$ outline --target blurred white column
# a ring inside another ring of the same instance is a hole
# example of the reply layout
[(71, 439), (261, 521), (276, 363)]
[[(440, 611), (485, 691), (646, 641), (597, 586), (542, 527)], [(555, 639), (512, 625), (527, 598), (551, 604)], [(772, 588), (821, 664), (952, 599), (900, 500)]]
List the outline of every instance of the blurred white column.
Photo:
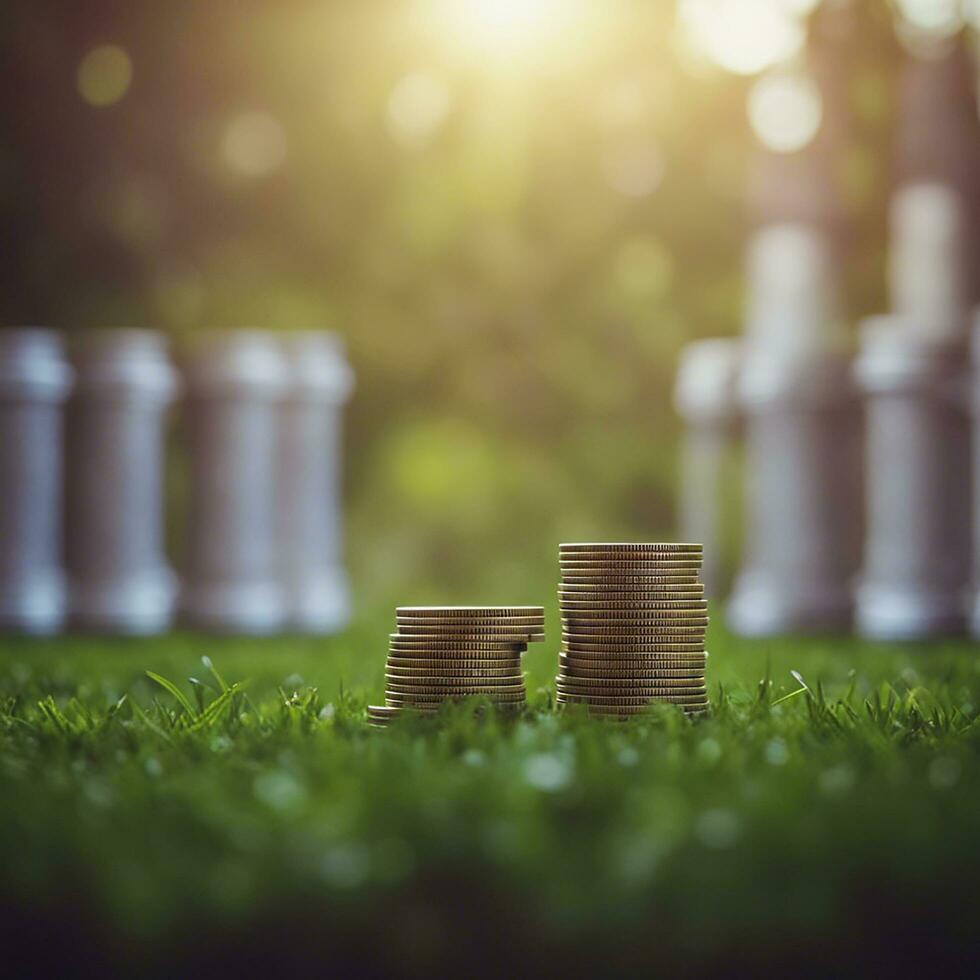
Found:
[(71, 385), (72, 372), (65, 360), (59, 333), (37, 327), (0, 330), (0, 533), (0, 629), (47, 634), (59, 630), (65, 613), (65, 589), (61, 553), (62, 501), (63, 404)]
[(157, 332), (139, 329), (87, 330), (71, 338), (71, 354), (77, 381), (68, 416), (66, 470), (66, 560), (69, 578), (69, 611), (73, 623), (83, 628), (130, 634), (160, 633), (169, 626), (176, 594), (176, 580), (164, 557), (164, 416), (177, 391), (177, 376), (168, 358), (166, 340)]
[(894, 169), (897, 176), (890, 209), (888, 282), (891, 311), (903, 317), (904, 328), (940, 342), (968, 343), (970, 309), (978, 299), (977, 263), (980, 258), (977, 213), (980, 191), (980, 126), (977, 119), (976, 78), (965, 43), (952, 42), (929, 57), (908, 56), (900, 81)]
[(740, 387), (746, 434), (746, 510), (744, 559), (728, 608), (728, 621), (734, 632), (751, 636), (844, 629), (849, 625), (852, 611), (851, 584), (860, 549), (859, 420), (846, 357), (827, 353), (792, 359), (761, 350), (747, 354)]
[(970, 567), (970, 431), (966, 400), (967, 360), (965, 345), (937, 340), (921, 327), (897, 315), (869, 318), (861, 327), (861, 352), (855, 369), (867, 403), (866, 501), (868, 528), (864, 565), (857, 593), (857, 626), (862, 635), (877, 639), (919, 639), (962, 631)]
[(888, 279), (893, 312), (906, 318), (910, 329), (920, 331), (937, 340), (962, 338), (965, 330), (965, 316), (970, 304), (970, 247), (969, 208), (961, 193), (954, 186), (936, 181), (918, 181), (898, 188), (891, 203), (890, 244)]
[(681, 540), (703, 543), (702, 577), (708, 597), (719, 595), (723, 586), (721, 504), (725, 466), (730, 451), (737, 414), (735, 394), (742, 346), (738, 340), (721, 338), (697, 341), (686, 346), (681, 353), (674, 395), (675, 408), (686, 423), (681, 453), (681, 484), (679, 510)]
[(763, 350), (767, 356), (795, 361), (842, 349), (847, 339), (842, 318), (836, 262), (827, 231), (804, 221), (783, 221), (764, 225), (753, 234), (747, 246), (746, 276), (747, 280), (746, 343), (752, 350)]
[(288, 368), (274, 333), (245, 329), (201, 334), (186, 365), (186, 428), (189, 452), (189, 494), (181, 605), (182, 618), (190, 625), (209, 630), (251, 634), (267, 634), (283, 627), (286, 608), (277, 565), (276, 518), (280, 408), (288, 386)]
[(281, 581), (285, 596), (287, 627), (301, 632), (330, 633), (343, 629), (350, 617), (349, 587), (342, 557), (341, 473), (342, 467), (342, 408), (351, 393), (354, 379), (339, 338), (331, 333), (306, 331), (282, 335), (282, 346), (289, 368), (289, 392), (281, 410), (279, 457), (278, 531)]
[(847, 359), (835, 257), (827, 231), (814, 221), (785, 221), (769, 223), (758, 230), (748, 245), (748, 297), (746, 335), (739, 395), (745, 422), (745, 526), (743, 562), (728, 607), (728, 623), (736, 633), (755, 636), (844, 629), (849, 625), (852, 611), (850, 588), (859, 553), (860, 515), (859, 416)]
[(970, 407), (972, 411), (972, 519), (973, 542), (972, 565), (973, 571), (972, 592), (973, 596), (970, 611), (970, 624), (971, 632), (974, 637), (980, 637), (980, 306), (974, 312), (972, 339), (972, 368), (970, 378)]
[(918, 639), (960, 632), (964, 627), (970, 560), (970, 436), (967, 398), (969, 314), (976, 286), (970, 267), (977, 259), (974, 208), (980, 175), (978, 126), (968, 58), (962, 46), (951, 45), (941, 58), (908, 58), (901, 82), (895, 168), (899, 175), (891, 206), (888, 284), (893, 315), (868, 318), (861, 329), (861, 352), (855, 369), (867, 404), (867, 455), (866, 466), (868, 529), (863, 572), (857, 594), (857, 622), (860, 633), (878, 639)]

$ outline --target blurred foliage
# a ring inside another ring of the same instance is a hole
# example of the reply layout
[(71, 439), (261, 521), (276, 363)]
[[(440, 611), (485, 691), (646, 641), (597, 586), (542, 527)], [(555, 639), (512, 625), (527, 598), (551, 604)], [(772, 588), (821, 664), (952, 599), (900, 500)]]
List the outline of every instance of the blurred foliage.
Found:
[[(744, 114), (748, 80), (694, 60), (678, 44), (673, 1), (585, 4), (586, 24), (576, 35), (547, 30), (540, 48), (495, 59), (452, 34), (433, 3), (370, 0), (172, 0), (166, 4), (8, 0), (0, 13), (0, 198), (6, 233), (0, 276), (0, 318), (73, 327), (112, 324), (159, 325), (179, 338), (210, 326), (329, 327), (344, 333), (359, 380), (348, 426), (351, 553), (358, 594), (371, 602), (441, 600), (458, 594), (507, 601), (537, 600), (557, 540), (668, 535), (673, 521), (675, 422), (669, 399), (676, 353), (683, 341), (739, 330), (742, 244), (749, 221), (743, 194), (757, 151)], [(837, 84), (825, 110), (843, 136), (835, 156), (849, 225), (842, 240), (855, 314), (880, 306), (894, 80), (899, 57), (889, 7), (885, 2), (855, 5), (843, 30), (813, 30), (810, 59), (824, 60)]]

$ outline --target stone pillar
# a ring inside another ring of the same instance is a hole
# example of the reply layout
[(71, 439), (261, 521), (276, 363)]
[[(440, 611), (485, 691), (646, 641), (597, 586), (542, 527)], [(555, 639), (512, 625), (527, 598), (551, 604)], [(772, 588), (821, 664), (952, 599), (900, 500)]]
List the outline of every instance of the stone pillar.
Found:
[(939, 341), (962, 338), (964, 331), (964, 312), (970, 305), (970, 243), (969, 212), (962, 195), (956, 188), (938, 181), (917, 181), (900, 187), (891, 201), (890, 246), (888, 276), (893, 311), (905, 317), (920, 330)]
[(65, 360), (59, 333), (40, 328), (0, 329), (0, 557), (0, 629), (42, 634), (59, 630), (65, 613), (65, 591), (61, 552), (62, 512), (62, 451), (63, 404), (71, 385), (72, 373)]
[(972, 554), (973, 580), (972, 585), (972, 599), (970, 611), (970, 629), (973, 637), (980, 637), (980, 307), (975, 311), (972, 338), (972, 361), (970, 406), (972, 410), (972, 529), (973, 533)]
[(861, 635), (881, 640), (911, 640), (958, 633), (964, 628), (965, 599), (970, 571), (970, 432), (965, 393), (966, 345), (936, 340), (918, 325), (899, 316), (872, 317), (861, 326), (861, 350), (856, 370), (867, 404), (866, 508), (869, 522), (864, 565), (857, 593), (857, 624)]
[(288, 367), (273, 333), (256, 330), (211, 332), (200, 336), (186, 364), (186, 427), (188, 440), (190, 489), (188, 504), (186, 547), (181, 597), (181, 616), (188, 625), (208, 630), (247, 634), (266, 634), (282, 628), (286, 609), (277, 566), (276, 521), (279, 412), (288, 384)]
[(740, 359), (741, 343), (734, 339), (721, 338), (696, 341), (682, 350), (674, 396), (675, 407), (686, 423), (681, 452), (681, 490), (679, 509), (681, 540), (703, 543), (702, 579), (707, 597), (720, 596), (723, 585), (721, 506), (724, 471), (729, 454), (737, 415), (735, 395)]
[(278, 470), (280, 478), (278, 502), (280, 573), (286, 604), (287, 627), (300, 632), (331, 633), (343, 628), (349, 619), (349, 588), (342, 557), (341, 465), (342, 459), (342, 408), (353, 388), (353, 375), (345, 358), (341, 341), (334, 334), (308, 331), (285, 334), (281, 340), (290, 375), (289, 394), (282, 407)]
[(953, 45), (943, 57), (907, 60), (901, 83), (895, 169), (897, 177), (891, 210), (888, 290), (894, 315), (870, 318), (862, 327), (862, 346), (856, 369), (867, 403), (867, 506), (869, 526), (862, 577), (857, 594), (857, 625), (863, 635), (878, 639), (919, 639), (962, 632), (965, 624), (965, 601), (970, 565), (970, 431), (966, 399), (969, 308), (977, 295), (971, 265), (977, 259), (975, 221), (980, 142), (968, 59), (962, 45)]
[(128, 634), (153, 634), (169, 628), (176, 592), (176, 582), (164, 554), (165, 414), (177, 391), (177, 376), (168, 358), (166, 340), (156, 332), (136, 328), (84, 331), (72, 339), (71, 350), (77, 381), (69, 410), (66, 494), (67, 518), (66, 553), (69, 578), (69, 605), (72, 622), (82, 628)]
[(771, 203), (772, 211), (748, 244), (746, 336), (738, 390), (745, 432), (745, 520), (742, 568), (737, 576), (727, 612), (728, 625), (738, 634), (753, 636), (845, 630), (852, 614), (851, 581), (859, 562), (860, 508), (859, 408), (851, 381), (839, 286), (838, 261), (829, 224), (835, 198), (818, 161), (805, 156), (798, 160), (768, 158), (762, 171), (771, 175), (779, 192)]
[(906, 318), (910, 328), (937, 340), (967, 345), (969, 310), (980, 298), (977, 270), (980, 255), (977, 217), (980, 206), (980, 128), (978, 124), (974, 74), (965, 43), (955, 43), (941, 57), (908, 57), (901, 76), (895, 162), (896, 183), (890, 209), (888, 285), (892, 311)]
[(747, 247), (746, 278), (747, 282), (746, 343), (753, 351), (763, 350), (764, 355), (795, 362), (808, 357), (819, 358), (829, 351), (840, 351), (848, 341), (842, 319), (837, 261), (830, 238), (825, 230), (809, 222), (784, 220), (763, 225), (752, 236)]
[(848, 361), (843, 355), (810, 355), (794, 359), (759, 348), (746, 354), (740, 388), (746, 435), (746, 514), (744, 562), (728, 606), (728, 623), (736, 633), (752, 636), (843, 630), (849, 626), (852, 612), (851, 581), (857, 564), (860, 545), (859, 436), (857, 405), (850, 382)]

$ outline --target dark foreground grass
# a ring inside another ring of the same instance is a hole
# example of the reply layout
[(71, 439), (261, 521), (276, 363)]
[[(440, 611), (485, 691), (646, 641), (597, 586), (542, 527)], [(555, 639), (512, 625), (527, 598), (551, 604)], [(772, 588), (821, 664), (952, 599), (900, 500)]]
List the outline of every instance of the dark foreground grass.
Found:
[(452, 969), (462, 976), (502, 969), (544, 973), (730, 973), (770, 966), (805, 975), (864, 971), (972, 973), (980, 908), (980, 770), (978, 728), (980, 662), (972, 645), (885, 649), (846, 640), (749, 643), (716, 632), (711, 642), (712, 717), (692, 723), (670, 708), (624, 726), (552, 711), (550, 681), (556, 662), (553, 642), (528, 653), (532, 709), (515, 721), (463, 704), (434, 719), (409, 719), (385, 732), (366, 727), (363, 705), (380, 697), (387, 623), (381, 620), (335, 640), (218, 641), (190, 636), (131, 642), (74, 639), (6, 642), (0, 654), (0, 892), (5, 965), (61, 974), (112, 968), (143, 974), (318, 972), (389, 971), (429, 977)]

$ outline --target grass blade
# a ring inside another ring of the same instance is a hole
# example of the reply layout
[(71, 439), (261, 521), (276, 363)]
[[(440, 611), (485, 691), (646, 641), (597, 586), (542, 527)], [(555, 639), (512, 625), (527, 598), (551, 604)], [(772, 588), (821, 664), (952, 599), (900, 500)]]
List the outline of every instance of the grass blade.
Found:
[(147, 676), (174, 696), (190, 718), (196, 718), (196, 713), (190, 701), (173, 682), (152, 671), (145, 671)]

